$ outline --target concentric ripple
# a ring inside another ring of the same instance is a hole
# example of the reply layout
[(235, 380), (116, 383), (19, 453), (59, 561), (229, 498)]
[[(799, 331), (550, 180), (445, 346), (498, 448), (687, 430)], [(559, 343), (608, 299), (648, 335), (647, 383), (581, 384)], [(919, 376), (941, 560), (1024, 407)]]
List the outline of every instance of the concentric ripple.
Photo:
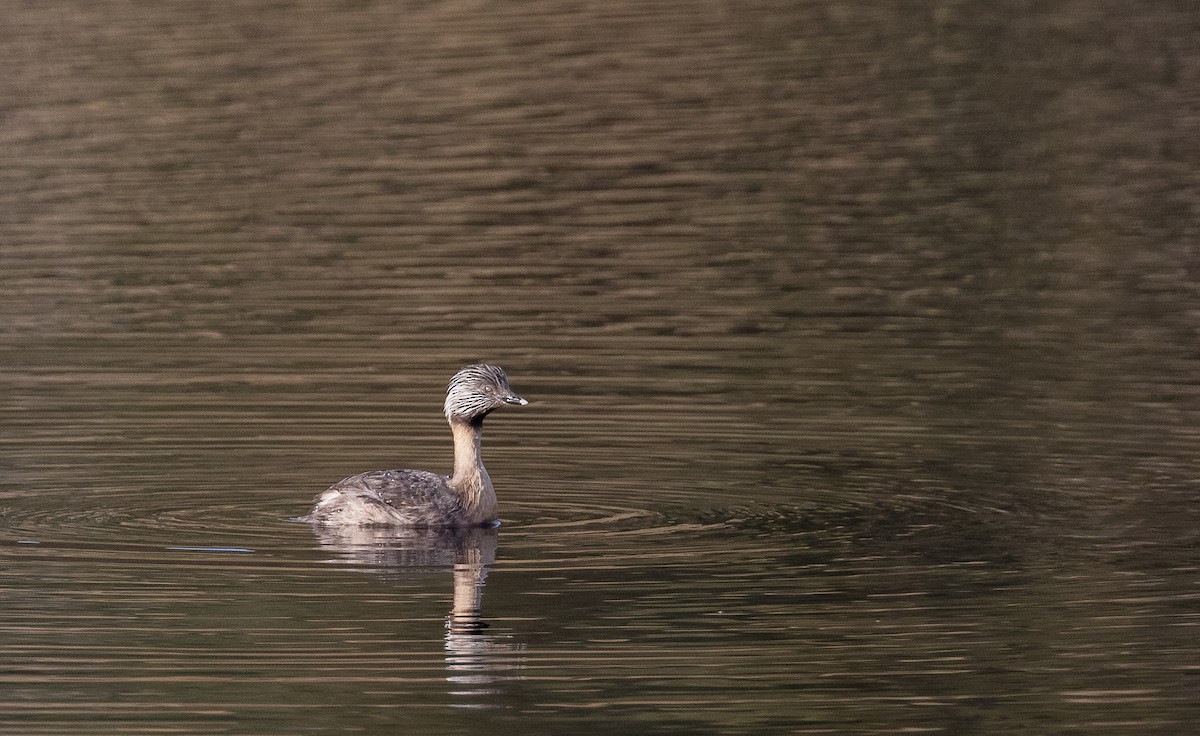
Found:
[(281, 515), (262, 505), (260, 499), (245, 497), (231, 502), (227, 497), (215, 503), (207, 494), (173, 494), (146, 502), (149, 495), (136, 490), (126, 491), (105, 489), (97, 492), (59, 492), (0, 499), (0, 543), (19, 544), (27, 550), (41, 550), (48, 560), (62, 562), (64, 575), (81, 559), (102, 566), (150, 568), (207, 559), (215, 562), (234, 555), (254, 559), (254, 565), (293, 565), (313, 556), (311, 539), (281, 522)]
[[(942, 523), (966, 524), (983, 511), (956, 507), (935, 499), (898, 498), (885, 506), (867, 496), (832, 499), (818, 495), (808, 503), (739, 503), (732, 506), (714, 498), (700, 505), (656, 505), (645, 495), (626, 494), (621, 504), (618, 493), (556, 489), (539, 491), (527, 489), (520, 500), (502, 499), (502, 525), (498, 532), (500, 564), (519, 564), (523, 569), (602, 566), (607, 568), (707, 558), (742, 558), (774, 554), (784, 539), (810, 546), (823, 546), (882, 532), (899, 538)], [(148, 504), (144, 491), (108, 489), (96, 492), (8, 498), (0, 501), (0, 539), (11, 543), (144, 553), (157, 558), (164, 552), (267, 552), (277, 564), (305, 564), (339, 546), (386, 546), (391, 539), (387, 532), (331, 542), (328, 534), (313, 533), (307, 525), (289, 520), (306, 502), (278, 492), (265, 497), (247, 495), (215, 503), (207, 493), (177, 493)], [(452, 558), (408, 555), (407, 559), (450, 563)], [(424, 542), (409, 536), (402, 538), (408, 549)]]

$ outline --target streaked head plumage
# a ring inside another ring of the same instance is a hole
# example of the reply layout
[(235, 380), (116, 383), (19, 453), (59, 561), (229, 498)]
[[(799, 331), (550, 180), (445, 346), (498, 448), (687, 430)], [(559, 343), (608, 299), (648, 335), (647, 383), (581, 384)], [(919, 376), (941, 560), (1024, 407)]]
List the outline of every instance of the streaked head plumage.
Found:
[(516, 405), (524, 405), (528, 403), (525, 399), (515, 394), (509, 385), (508, 379), (503, 369), (495, 365), (481, 363), (468, 365), (457, 372), (449, 382), (444, 408), (447, 419), (452, 421), (458, 419), (469, 421), (482, 418), (495, 409), (507, 404)]

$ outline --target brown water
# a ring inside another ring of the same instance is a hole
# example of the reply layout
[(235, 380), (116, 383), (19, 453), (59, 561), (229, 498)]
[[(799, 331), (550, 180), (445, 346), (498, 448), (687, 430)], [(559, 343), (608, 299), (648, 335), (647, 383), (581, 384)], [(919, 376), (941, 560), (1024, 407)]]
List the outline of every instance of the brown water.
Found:
[[(4, 4), (0, 114), (0, 734), (582, 733), (1190, 733), (1200, 715), (1200, 314), (1198, 228), (1200, 13), (1187, 4), (1080, 2), (998, 9), (989, 3), (410, 2), (136, 3)], [(500, 530), (457, 534), (323, 534), (291, 521), (328, 484), (356, 471), (389, 467), (449, 469), (449, 434), (439, 413), (445, 379), (474, 358), (500, 362), (532, 405), (490, 418), (484, 451), (503, 506)]]

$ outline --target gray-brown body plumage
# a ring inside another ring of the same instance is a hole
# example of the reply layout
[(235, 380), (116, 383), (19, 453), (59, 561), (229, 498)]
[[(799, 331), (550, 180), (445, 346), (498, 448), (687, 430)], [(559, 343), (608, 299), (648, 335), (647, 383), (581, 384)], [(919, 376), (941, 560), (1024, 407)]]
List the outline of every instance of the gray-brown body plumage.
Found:
[(513, 393), (503, 370), (495, 365), (476, 364), (465, 367), (452, 378), (447, 393), (445, 412), (453, 433), (455, 445), (454, 473), (449, 476), (419, 470), (387, 470), (366, 472), (343, 479), (318, 496), (311, 513), (302, 520), (325, 525), (377, 525), (415, 527), (456, 527), (490, 525), (496, 522), (497, 508), (494, 490), (480, 454), (483, 419), (492, 411), (505, 404), (524, 405), (527, 401)]

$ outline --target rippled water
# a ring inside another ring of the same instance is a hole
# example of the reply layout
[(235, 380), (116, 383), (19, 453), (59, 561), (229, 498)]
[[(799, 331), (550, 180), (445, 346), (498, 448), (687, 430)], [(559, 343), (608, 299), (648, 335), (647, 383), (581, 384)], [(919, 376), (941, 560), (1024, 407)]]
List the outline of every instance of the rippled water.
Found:
[[(1189, 733), (1200, 714), (1199, 300), (1196, 11), (1168, 4), (1076, 3), (1017, 11), (978, 4), (362, 2), (10, 5), (0, 39), (8, 64), (0, 90), (0, 734), (579, 733)], [(530, 405), (490, 417), (483, 449), (501, 501), (502, 527), (458, 533), (322, 532), (292, 521), (324, 487), (350, 473), (389, 466), (449, 470), (451, 449), (439, 402), (449, 374), (475, 358), (502, 363)]]

